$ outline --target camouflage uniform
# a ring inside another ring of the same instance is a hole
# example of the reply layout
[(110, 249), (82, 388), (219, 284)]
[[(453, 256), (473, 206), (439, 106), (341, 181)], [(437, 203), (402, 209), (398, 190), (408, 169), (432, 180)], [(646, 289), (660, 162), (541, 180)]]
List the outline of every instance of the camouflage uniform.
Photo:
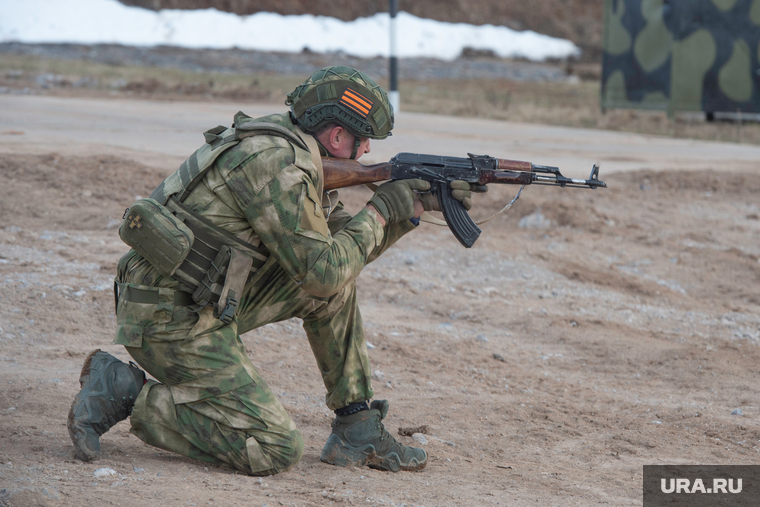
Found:
[[(182, 287), (174, 278), (161, 276), (145, 259), (132, 250), (119, 263), (117, 280), (123, 291), (128, 287), (158, 292), (158, 304), (137, 303), (120, 297), (117, 312), (118, 329), (114, 343), (124, 345), (132, 357), (159, 382), (148, 381), (136, 401), (131, 417), (132, 432), (146, 443), (210, 463), (227, 463), (252, 475), (269, 475), (290, 470), (299, 460), (304, 448), (301, 434), (247, 356), (239, 335), (268, 323), (300, 317), (327, 390), (326, 403), (331, 410), (372, 398), (371, 375), (356, 294), (355, 279), (363, 268), (414, 227), (410, 221), (383, 227), (372, 212), (363, 210), (353, 217), (339, 205), (326, 219), (318, 189), (322, 187), (317, 168), (297, 155), (297, 147), (283, 137), (261, 135), (248, 138), (222, 154), (184, 203), (200, 215), (247, 242), (266, 247), (271, 254), (265, 265), (249, 275), (235, 318), (229, 325), (213, 317), (210, 306), (196, 313), (189, 307), (175, 304), (174, 292)], [(261, 118), (296, 132), (288, 114)]]

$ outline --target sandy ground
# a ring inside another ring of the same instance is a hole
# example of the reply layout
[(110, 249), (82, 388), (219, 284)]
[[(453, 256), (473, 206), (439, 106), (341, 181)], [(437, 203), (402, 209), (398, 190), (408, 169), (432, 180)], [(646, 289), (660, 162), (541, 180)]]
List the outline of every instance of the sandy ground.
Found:
[[(0, 104), (0, 505), (425, 505), (641, 505), (642, 464), (759, 464), (760, 368), (760, 206), (760, 148), (615, 133), (402, 113), (392, 139), (374, 145), (368, 161), (381, 161), (400, 151), (462, 155), (469, 151), (560, 166), (568, 176), (586, 177), (592, 163), (599, 162), (610, 189), (594, 191), (529, 187), (511, 211), (487, 224), (475, 248), (464, 250), (445, 228), (423, 225), (363, 272), (358, 283), (378, 397), (391, 400), (388, 430), (425, 425), (429, 466), (421, 473), (388, 474), (367, 469), (339, 469), (318, 461), (332, 416), (323, 403), (324, 390), (299, 321), (286, 321), (242, 336), (253, 361), (304, 433), (306, 449), (302, 462), (291, 473), (259, 480), (151, 448), (130, 435), (125, 421), (102, 437), (103, 459), (89, 464), (75, 460), (65, 425), (83, 359), (95, 347), (128, 359), (122, 347), (110, 345), (115, 325), (111, 287), (117, 259), (127, 250), (116, 234), (121, 215), (137, 196), (145, 196), (202, 141), (200, 131), (228, 121), (238, 108), (255, 115), (281, 110), (281, 106), (72, 99), (4, 96)], [(474, 217), (485, 217), (513, 197), (516, 187), (501, 187), (477, 199)], [(341, 192), (350, 209), (358, 209), (370, 195), (366, 189), (349, 189)], [(95, 477), (100, 468), (111, 468), (115, 476)]]

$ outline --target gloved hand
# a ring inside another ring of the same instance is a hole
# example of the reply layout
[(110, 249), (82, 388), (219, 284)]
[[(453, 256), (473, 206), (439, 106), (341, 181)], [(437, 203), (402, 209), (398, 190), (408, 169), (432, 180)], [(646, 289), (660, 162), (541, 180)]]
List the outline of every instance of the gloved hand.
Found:
[[(462, 203), (466, 210), (470, 210), (472, 206), (472, 202), (471, 197), (472, 193), (482, 193), (487, 192), (487, 186), (483, 185), (471, 184), (461, 180), (455, 180), (450, 182), (451, 194), (454, 199), (458, 200)], [(433, 192), (422, 194), (420, 196), (425, 211), (441, 211), (437, 194)]]
[(373, 206), (379, 214), (383, 216), (387, 223), (398, 223), (404, 220), (410, 219), (414, 214), (414, 206), (415, 190), (430, 190), (430, 183), (423, 180), (415, 179), (408, 180), (398, 180), (384, 183), (378, 187), (373, 197), (369, 200), (368, 204)]

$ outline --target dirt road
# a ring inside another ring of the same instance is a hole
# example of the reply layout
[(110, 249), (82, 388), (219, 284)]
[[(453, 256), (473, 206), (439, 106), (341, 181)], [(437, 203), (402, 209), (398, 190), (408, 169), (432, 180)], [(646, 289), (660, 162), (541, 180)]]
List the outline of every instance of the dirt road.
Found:
[[(307, 448), (302, 462), (288, 474), (258, 480), (148, 447), (129, 434), (126, 421), (103, 436), (103, 459), (86, 465), (75, 460), (64, 422), (85, 354), (97, 347), (128, 359), (122, 348), (110, 345), (115, 325), (111, 284), (117, 260), (125, 250), (116, 233), (121, 213), (138, 196), (145, 196), (202, 140), (201, 131), (229, 120), (238, 108), (254, 116), (282, 110), (282, 106), (1, 96), (0, 101), (0, 473), (0, 505), (427, 505), (640, 505), (642, 464), (759, 464), (760, 324), (760, 147), (688, 141), (627, 134), (401, 113), (392, 139), (374, 145), (368, 161), (381, 161), (400, 151), (453, 154), (482, 153), (561, 166), (568, 176), (585, 177), (595, 161), (611, 188), (592, 192), (529, 186), (509, 213), (483, 226), (483, 234), (473, 249), (463, 250), (446, 229), (423, 225), (363, 272), (358, 284), (378, 397), (391, 400), (387, 429), (429, 425), (425, 446), (431, 461), (424, 473), (387, 474), (367, 469), (338, 469), (318, 461), (331, 421), (315, 364), (298, 321), (286, 321), (242, 336), (252, 359), (304, 433)], [(485, 217), (511, 198), (517, 188), (494, 188), (477, 201), (473, 216)], [(349, 189), (341, 193), (349, 208), (357, 211), (370, 194), (364, 189)], [(94, 476), (101, 468), (112, 468), (114, 475)]]
[[(600, 163), (605, 173), (646, 169), (677, 169), (747, 171), (757, 170), (760, 157), (760, 146), (708, 142), (587, 129), (569, 128), (401, 112), (398, 116), (393, 136), (382, 142), (374, 143), (367, 160), (374, 162), (384, 161), (402, 151), (465, 156), (469, 152), (559, 166), (571, 177), (585, 177), (593, 163)], [(0, 135), (0, 154), (17, 152), (79, 154), (83, 149), (102, 154), (124, 156), (147, 163), (167, 163), (172, 169), (203, 142), (202, 131), (220, 124), (231, 124), (233, 114), (240, 109), (253, 117), (285, 111), (287, 106), (276, 104), (252, 104), (142, 101), (136, 100), (92, 100), (68, 98), (0, 95), (0, 132), (23, 132), (23, 135)]]

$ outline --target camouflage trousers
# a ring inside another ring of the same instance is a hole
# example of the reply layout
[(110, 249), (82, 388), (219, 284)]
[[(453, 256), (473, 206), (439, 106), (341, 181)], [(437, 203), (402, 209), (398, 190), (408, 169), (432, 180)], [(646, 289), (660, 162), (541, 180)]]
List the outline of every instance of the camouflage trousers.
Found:
[[(124, 344), (135, 361), (158, 381), (149, 380), (138, 396), (131, 417), (132, 433), (148, 444), (209, 463), (225, 463), (252, 475), (271, 475), (289, 470), (298, 462), (303, 452), (302, 436), (289, 415), (256, 370), (247, 355), (239, 335), (266, 324), (296, 317), (303, 319), (303, 325), (327, 390), (326, 404), (332, 410), (372, 397), (371, 376), (354, 282), (329, 298), (308, 296), (271, 258), (247, 283), (234, 320), (228, 325), (213, 317), (210, 306), (194, 313), (189, 307), (176, 304), (175, 290), (130, 283), (130, 273), (122, 275), (117, 311), (118, 330), (114, 343)], [(129, 291), (144, 294), (143, 290), (158, 296), (145, 303), (146, 298), (129, 298)]]

